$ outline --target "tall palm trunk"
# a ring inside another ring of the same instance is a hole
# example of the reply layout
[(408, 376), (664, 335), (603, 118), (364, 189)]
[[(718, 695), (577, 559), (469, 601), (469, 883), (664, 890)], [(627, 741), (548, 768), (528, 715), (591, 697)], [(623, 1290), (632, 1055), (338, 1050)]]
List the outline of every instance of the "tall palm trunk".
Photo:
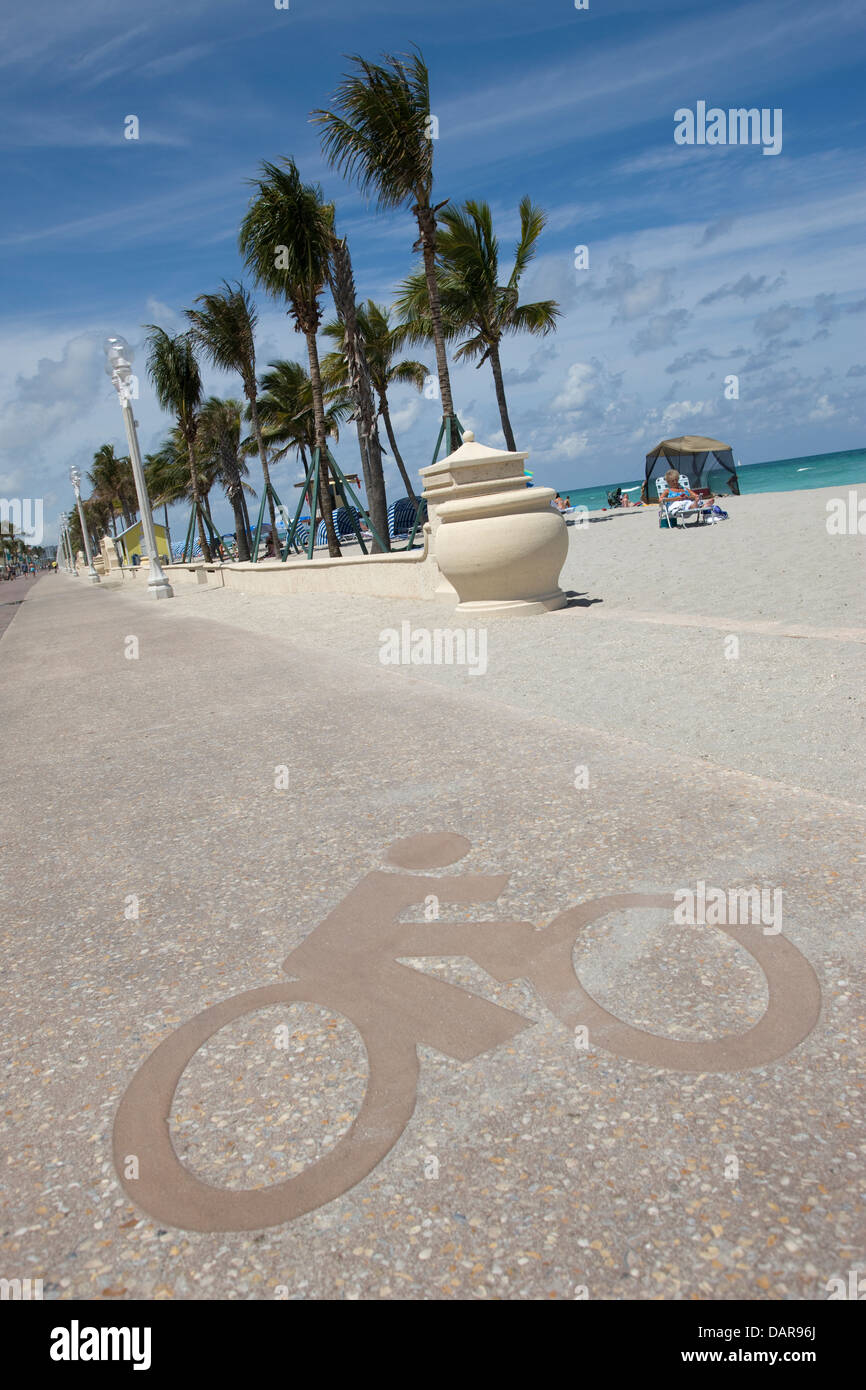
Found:
[(242, 489), (240, 499), (244, 522), (245, 534), (247, 538), (247, 559), (251, 558), (252, 531), (245, 494)]
[(204, 560), (208, 563), (212, 562), (212, 555), (208, 543), (204, 528), (202, 509), (199, 491), (193, 439), (187, 435), (187, 444), (190, 468), (191, 492), (194, 512), (196, 517), (199, 540)]
[[(326, 430), (322, 384), (315, 329), (305, 331), (308, 351), (317, 447), (319, 451), (319, 498), (328, 541), (329, 556), (340, 559), (342, 553), (335, 532), (330, 490), (330, 473), (327, 460)], [(311, 528), (315, 528), (315, 515), (311, 515)]]
[(223, 470), (226, 480), (226, 493), (234, 514), (239, 561), (246, 561), (250, 560), (249, 539), (247, 534), (245, 513), (243, 503), (243, 486), (233, 449), (226, 448), (222, 454)]
[(246, 519), (242, 496), (238, 495), (230, 498), (235, 521), (238, 556), (239, 561), (244, 562), (249, 561), (250, 557), (249, 543), (246, 526)]
[(392, 425), (386, 394), (379, 391), (380, 413), (382, 417), (394, 459), (405, 487), (407, 496), (417, 506), (417, 497), (412, 485), (397, 444)]
[(498, 342), (490, 342), (488, 349), (488, 354), (493, 374), (497, 401), (502, 426), (506, 441), (507, 449), (511, 452), (516, 452), (516, 447), (508, 413), (498, 346)]
[(416, 206), (414, 210), (419, 228), (427, 287), (443, 417), (454, 416), (454, 411), (446, 354), (435, 260), (436, 242), (436, 220), (433, 208)]
[(167, 503), (164, 503), (164, 523), (170, 560), (173, 558), (172, 554), (171, 540), (168, 517), (168, 510)]
[[(375, 529), (383, 539), (384, 549), (390, 549), (387, 516), (387, 502), (375, 407), (363, 341), (358, 330), (355, 302), (355, 286), (349, 250), (345, 240), (335, 240), (332, 248), (330, 283), (336, 309), (344, 328), (344, 348), (350, 389), (353, 397), (363, 472), (371, 518)], [(374, 542), (375, 549), (380, 550), (379, 542)]]
[(259, 420), (256, 385), (254, 378), (252, 383), (245, 383), (245, 391), (249, 404), (251, 421), (262, 470), (268, 503), (269, 517), (272, 528), (272, 533), (276, 541), (276, 516), (271, 487), (268, 457)]

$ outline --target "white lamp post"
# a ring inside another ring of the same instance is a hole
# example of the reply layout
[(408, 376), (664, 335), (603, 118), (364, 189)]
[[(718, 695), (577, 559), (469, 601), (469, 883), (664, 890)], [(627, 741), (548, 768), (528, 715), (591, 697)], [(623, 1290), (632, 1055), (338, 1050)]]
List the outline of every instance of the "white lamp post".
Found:
[(60, 518), (61, 528), (60, 533), (63, 553), (66, 569), (72, 576), (77, 577), (77, 571), (75, 567), (72, 552), (71, 541), (69, 531), (68, 514), (63, 513)]
[(78, 577), (77, 564), (72, 542), (71, 526), (70, 521), (72, 521), (68, 512), (65, 516), (65, 539), (70, 571), (73, 577)]
[(100, 578), (93, 565), (91, 546), (80, 493), (81, 473), (74, 465), (70, 469), (70, 478), (72, 482), (75, 495), (78, 513), (88, 566), (88, 578), (91, 583), (100, 583)]
[(118, 336), (106, 338), (104, 345), (107, 360), (105, 369), (118, 393), (123, 415), (140, 512), (145, 550), (149, 561), (149, 577), (147, 592), (155, 599), (172, 598), (173, 591), (161, 568), (156, 541), (150, 503), (146, 488), (134, 417), (131, 404), (133, 381), (131, 366), (134, 354), (126, 340)]

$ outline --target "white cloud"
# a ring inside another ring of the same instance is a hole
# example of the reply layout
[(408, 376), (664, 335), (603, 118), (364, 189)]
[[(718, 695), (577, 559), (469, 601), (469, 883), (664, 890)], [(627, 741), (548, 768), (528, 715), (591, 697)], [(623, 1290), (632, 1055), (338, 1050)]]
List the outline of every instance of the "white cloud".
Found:
[(423, 397), (414, 396), (404, 406), (390, 410), (392, 425), (399, 444), (400, 442), (399, 433), (410, 429), (415, 422), (420, 418), (425, 401)]
[(664, 314), (652, 316), (646, 325), (642, 327), (631, 341), (630, 345), (633, 352), (637, 355), (665, 348), (676, 343), (678, 336), (687, 326), (692, 316), (688, 311), (681, 309), (673, 309)]
[(554, 409), (574, 413), (580, 412), (596, 395), (599, 385), (599, 373), (597, 365), (578, 361), (570, 367), (563, 387), (552, 403)]
[(548, 448), (554, 462), (558, 456), (569, 460), (573, 460), (586, 453), (589, 447), (589, 436), (585, 433), (571, 433), (573, 434), (558, 437)]
[(672, 402), (661, 411), (661, 424), (666, 428), (679, 423), (684, 420), (708, 413), (712, 408), (712, 402), (682, 400), (684, 401)]
[(34, 450), (53, 441), (54, 434), (89, 412), (94, 403), (99, 385), (99, 373), (102, 363), (98, 340), (91, 334), (83, 334), (66, 341), (59, 358), (41, 356), (32, 375), (18, 374), (11, 394), (0, 407), (0, 425), (4, 450), (23, 448)]
[(179, 308), (170, 306), (150, 295), (146, 302), (146, 315), (147, 321), (165, 329), (169, 334), (177, 334), (185, 331), (189, 326), (186, 316)]
[(815, 407), (809, 414), (809, 420), (821, 421), (828, 419), (835, 415), (837, 411), (836, 407), (831, 403), (828, 395), (824, 394), (819, 397)]
[(604, 284), (596, 288), (591, 279), (586, 286), (586, 293), (593, 299), (610, 302), (615, 305), (614, 323), (628, 322), (641, 317), (669, 303), (672, 297), (673, 268), (652, 268), (640, 273), (632, 260), (614, 254), (609, 260)]

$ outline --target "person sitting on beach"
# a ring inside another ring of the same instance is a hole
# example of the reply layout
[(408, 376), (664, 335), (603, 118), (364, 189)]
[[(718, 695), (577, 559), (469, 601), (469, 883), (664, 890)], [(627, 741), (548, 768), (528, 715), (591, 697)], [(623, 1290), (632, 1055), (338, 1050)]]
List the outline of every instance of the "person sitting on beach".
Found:
[(682, 513), (692, 513), (712, 506), (713, 497), (706, 499), (701, 497), (689, 487), (681, 482), (679, 472), (675, 469), (670, 469), (664, 474), (665, 490), (659, 493), (659, 502), (669, 504), (669, 511), (674, 515)]

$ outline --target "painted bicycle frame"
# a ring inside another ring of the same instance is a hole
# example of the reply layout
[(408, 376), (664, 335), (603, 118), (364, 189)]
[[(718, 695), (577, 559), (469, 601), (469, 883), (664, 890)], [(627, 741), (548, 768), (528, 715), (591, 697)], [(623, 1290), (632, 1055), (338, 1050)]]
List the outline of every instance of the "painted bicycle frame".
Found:
[[(445, 905), (495, 902), (508, 883), (508, 875), (428, 875), (375, 871), (368, 874), (285, 961), (282, 969), (295, 978), (236, 995), (203, 1011), (166, 1038), (137, 1071), (121, 1101), (114, 1126), (114, 1160), (125, 1190), (135, 1203), (163, 1223), (196, 1231), (256, 1230), (285, 1223), (339, 1197), (367, 1176), (396, 1144), (414, 1111), (419, 1072), (418, 1045), (428, 1046), (464, 1062), (512, 1039), (534, 1023), (521, 1015), (405, 965), (399, 958), (467, 956), (499, 982), (528, 980), (547, 1007), (569, 1028), (586, 1028), (591, 1046), (643, 1065), (685, 1072), (726, 1072), (766, 1065), (787, 1054), (811, 1032), (820, 1012), (820, 986), (810, 963), (783, 935), (765, 936), (753, 926), (713, 926), (740, 945), (757, 961), (768, 981), (768, 1003), (762, 1018), (746, 1032), (704, 1041), (668, 1039), (633, 1027), (601, 1007), (585, 990), (573, 970), (573, 946), (587, 926), (610, 913), (638, 908), (673, 908), (674, 895), (619, 893), (584, 902), (559, 914), (546, 928), (515, 920), (460, 922), (399, 922), (398, 916), (434, 896)], [(363, 1103), (352, 1125), (333, 1148), (299, 1174), (264, 1188), (232, 1190), (207, 1185), (182, 1164), (172, 1145), (169, 1122), (175, 1089), (195, 1053), (223, 1027), (261, 1009), (298, 1002), (310, 1003), (342, 1015), (357, 1028), (365, 1044), (369, 1075)], [(415, 836), (390, 848), (392, 863), (422, 862), (422, 868), (442, 867), (469, 852), (470, 843), (456, 835)], [(413, 851), (400, 860), (401, 845)]]

